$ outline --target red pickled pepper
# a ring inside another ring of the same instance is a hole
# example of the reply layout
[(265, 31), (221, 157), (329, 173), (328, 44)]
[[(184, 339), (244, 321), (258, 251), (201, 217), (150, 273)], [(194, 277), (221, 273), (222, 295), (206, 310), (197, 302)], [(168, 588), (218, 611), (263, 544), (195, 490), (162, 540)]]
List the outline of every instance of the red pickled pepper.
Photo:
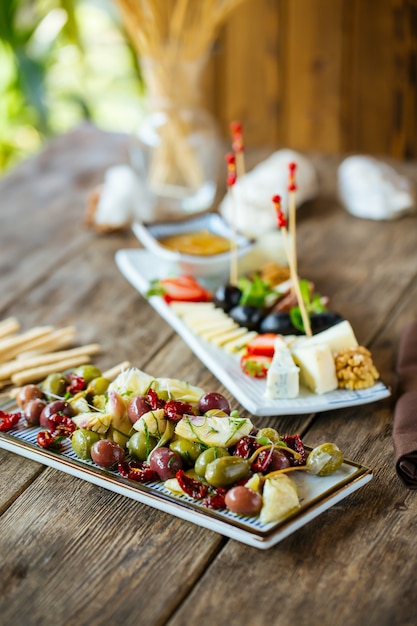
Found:
[(19, 412), (13, 413), (7, 413), (1, 410), (0, 411), (0, 431), (5, 432), (16, 426), (23, 414)]

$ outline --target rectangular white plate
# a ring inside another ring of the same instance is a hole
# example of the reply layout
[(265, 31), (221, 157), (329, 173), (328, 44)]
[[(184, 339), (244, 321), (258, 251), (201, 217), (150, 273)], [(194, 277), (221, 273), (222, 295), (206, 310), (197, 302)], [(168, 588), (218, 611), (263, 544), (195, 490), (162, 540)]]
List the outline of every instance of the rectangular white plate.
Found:
[[(63, 451), (57, 452), (41, 448), (36, 443), (36, 436), (41, 429), (37, 427), (26, 427), (23, 419), (20, 424), (7, 433), (0, 433), (0, 448), (7, 450), (92, 483), (170, 514), (248, 545), (261, 549), (268, 549), (294, 532), (364, 485), (372, 479), (372, 471), (368, 468), (346, 460), (338, 471), (328, 477), (321, 477), (310, 475), (305, 472), (292, 472), (291, 478), (296, 482), (301, 505), (298, 511), (279, 523), (261, 524), (258, 519), (240, 516), (224, 510), (214, 511), (207, 508), (187, 496), (175, 496), (157, 482), (142, 484), (122, 478), (117, 472), (101, 469), (92, 462), (84, 461), (77, 458), (71, 447), (69, 440), (63, 440)], [(14, 409), (9, 404), (0, 407), (7, 412)]]
[[(322, 395), (316, 395), (303, 388), (300, 389), (300, 395), (294, 399), (273, 400), (265, 396), (266, 385), (265, 380), (252, 378), (244, 374), (241, 370), (238, 357), (227, 353), (194, 334), (159, 296), (151, 296), (148, 301), (154, 308), (186, 342), (196, 355), (230, 392), (242, 406), (254, 415), (261, 416), (306, 414), (365, 404), (386, 398), (391, 394), (389, 390), (381, 381), (367, 389), (354, 391), (346, 390), (338, 390)], [(116, 263), (122, 274), (144, 297), (147, 292), (151, 280), (171, 275), (173, 267), (144, 250), (131, 250), (121, 250), (116, 253)], [(217, 284), (207, 285), (213, 289)]]

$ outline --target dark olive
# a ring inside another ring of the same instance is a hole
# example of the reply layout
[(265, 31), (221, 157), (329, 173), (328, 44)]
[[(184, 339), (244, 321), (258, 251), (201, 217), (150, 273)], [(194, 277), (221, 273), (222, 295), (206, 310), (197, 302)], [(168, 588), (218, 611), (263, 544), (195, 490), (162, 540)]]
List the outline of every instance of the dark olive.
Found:
[(241, 290), (237, 286), (228, 284), (218, 287), (214, 294), (213, 299), (214, 304), (218, 307), (222, 309), (226, 312), (228, 312), (233, 308), (238, 305), (242, 294)]
[(177, 453), (165, 447), (154, 448), (149, 457), (149, 463), (151, 468), (158, 476), (161, 481), (164, 481), (175, 477), (178, 470), (182, 469), (182, 463), (181, 459)]
[(257, 515), (261, 509), (263, 504), (262, 497), (259, 493), (245, 486), (235, 486), (226, 493), (225, 500), (226, 507), (233, 512), (244, 515), (252, 516), (253, 515)]
[(205, 413), (210, 410), (215, 409), (219, 409), (230, 415), (231, 411), (231, 407), (229, 402), (226, 397), (222, 394), (218, 392), (208, 392), (202, 395), (199, 400), (198, 407), (200, 413)]
[(101, 467), (106, 468), (111, 468), (123, 461), (125, 455), (125, 451), (119, 444), (114, 441), (105, 439), (94, 442), (90, 450), (92, 460)]
[(46, 401), (39, 398), (34, 398), (25, 405), (24, 410), (24, 415), (26, 420), (29, 425), (39, 425), (40, 421), (40, 416), (42, 412), (46, 406)]
[(243, 327), (245, 327), (249, 330), (259, 330), (261, 322), (264, 316), (264, 312), (262, 308), (254, 306), (248, 305), (239, 305), (229, 310), (229, 316), (238, 324)]
[(301, 331), (297, 330), (291, 323), (289, 314), (284, 312), (275, 312), (266, 316), (262, 321), (260, 325), (260, 333), (274, 333), (284, 335), (298, 335), (302, 334)]
[(206, 481), (211, 485), (215, 487), (226, 487), (235, 483), (248, 475), (250, 467), (250, 462), (240, 457), (234, 456), (224, 456), (209, 463), (206, 468), (205, 477)]
[(48, 403), (40, 414), (40, 425), (44, 428), (50, 428), (51, 425), (49, 419), (52, 415), (57, 414), (61, 414), (71, 418), (74, 414), (74, 411), (71, 405), (67, 402), (59, 400)]
[(338, 314), (334, 312), (327, 311), (321, 313), (311, 314), (310, 318), (312, 333), (316, 334), (325, 330), (339, 323), (345, 319)]
[(20, 408), (25, 409), (27, 403), (36, 398), (43, 398), (43, 393), (41, 389), (37, 385), (31, 384), (27, 384), (20, 389), (16, 399), (17, 404)]

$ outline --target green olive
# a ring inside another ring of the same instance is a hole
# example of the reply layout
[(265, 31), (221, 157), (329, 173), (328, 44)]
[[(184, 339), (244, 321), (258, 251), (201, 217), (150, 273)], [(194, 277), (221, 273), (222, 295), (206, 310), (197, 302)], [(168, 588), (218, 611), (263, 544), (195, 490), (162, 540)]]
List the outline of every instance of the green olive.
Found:
[(91, 460), (91, 455), (90, 451), (93, 444), (101, 439), (100, 435), (93, 431), (86, 429), (76, 429), (72, 435), (71, 440), (71, 444), (74, 451), (76, 455), (80, 458), (84, 460)]
[(45, 395), (49, 398), (55, 399), (58, 397), (62, 397), (65, 395), (68, 382), (63, 374), (57, 372), (49, 374), (42, 384), (42, 390)]
[(132, 457), (136, 460), (141, 461), (145, 461), (149, 455), (152, 450), (157, 446), (158, 440), (147, 433), (143, 431), (138, 431), (133, 434), (129, 439), (126, 445)]
[(198, 457), (201, 455), (202, 449), (201, 445), (195, 442), (190, 441), (183, 438), (180, 438), (170, 443), (169, 448), (180, 456), (184, 464), (190, 467), (194, 466), (195, 463)]
[(226, 487), (244, 478), (248, 475), (250, 467), (250, 461), (241, 458), (237, 456), (224, 456), (213, 461), (208, 464), (206, 469), (205, 476), (206, 481), (211, 485), (215, 487)]
[(194, 468), (197, 475), (201, 477), (205, 476), (206, 469), (208, 464), (217, 459), (223, 457), (230, 456), (228, 451), (224, 448), (218, 447), (212, 447), (205, 450), (197, 457)]
[(331, 474), (340, 468), (344, 460), (342, 451), (333, 443), (324, 443), (314, 448), (308, 455), (306, 464), (308, 473), (324, 476)]
[(280, 438), (279, 433), (274, 428), (261, 428), (256, 434), (256, 441), (262, 445), (266, 445), (270, 443), (278, 444), (280, 442)]
[(97, 376), (99, 377), (94, 378), (89, 382), (87, 390), (88, 393), (92, 393), (94, 395), (100, 395), (104, 394), (107, 390), (110, 383), (110, 380), (102, 376)]
[(102, 376), (102, 371), (95, 366), (91, 364), (85, 364), (78, 367), (74, 369), (74, 374), (83, 378), (86, 384), (90, 383), (94, 379)]

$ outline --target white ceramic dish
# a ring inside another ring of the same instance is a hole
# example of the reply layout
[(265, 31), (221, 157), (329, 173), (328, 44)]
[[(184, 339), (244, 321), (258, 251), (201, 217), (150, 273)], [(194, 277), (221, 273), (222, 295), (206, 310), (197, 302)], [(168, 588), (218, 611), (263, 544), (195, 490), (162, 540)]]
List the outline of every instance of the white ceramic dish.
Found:
[[(229, 271), (230, 265), (231, 253), (227, 252), (215, 255), (203, 256), (190, 255), (171, 250), (159, 243), (162, 238), (174, 235), (203, 231), (207, 231), (231, 239), (233, 234), (231, 228), (220, 215), (213, 213), (209, 213), (179, 221), (149, 224), (137, 222), (132, 225), (132, 230), (144, 247), (157, 257), (166, 261), (183, 273), (198, 277), (202, 277), (225, 274)], [(242, 235), (237, 235), (237, 254), (239, 258), (245, 255), (253, 247), (254, 242)]]
[[(19, 426), (6, 433), (0, 433), (0, 447), (9, 451), (77, 477), (175, 516), (259, 549), (267, 549), (279, 542), (367, 483), (372, 479), (372, 471), (368, 468), (346, 460), (338, 471), (328, 477), (320, 477), (301, 472), (294, 472), (290, 475), (296, 482), (301, 505), (298, 511), (279, 523), (261, 524), (258, 519), (240, 516), (224, 510), (210, 510), (188, 496), (175, 496), (165, 488), (161, 482), (142, 484), (122, 478), (117, 472), (101, 469), (92, 462), (84, 461), (77, 458), (71, 447), (69, 440), (64, 440), (62, 451), (56, 452), (41, 448), (36, 443), (36, 436), (41, 428)], [(3, 410), (11, 410), (10, 405), (2, 405)]]
[[(300, 389), (300, 395), (294, 399), (273, 400), (265, 396), (266, 380), (252, 378), (244, 374), (241, 370), (238, 357), (230, 354), (194, 334), (159, 296), (153, 296), (148, 300), (155, 310), (163, 317), (191, 348), (197, 356), (230, 392), (243, 407), (253, 414), (259, 416), (306, 414), (365, 404), (386, 398), (390, 395), (390, 391), (381, 381), (368, 389), (353, 391), (340, 389), (323, 395), (316, 395), (303, 388)], [(116, 262), (123, 275), (143, 296), (147, 293), (151, 279), (166, 277), (169, 267), (164, 261), (143, 250), (121, 250), (116, 253)], [(215, 279), (211, 285), (212, 289), (216, 284)]]

